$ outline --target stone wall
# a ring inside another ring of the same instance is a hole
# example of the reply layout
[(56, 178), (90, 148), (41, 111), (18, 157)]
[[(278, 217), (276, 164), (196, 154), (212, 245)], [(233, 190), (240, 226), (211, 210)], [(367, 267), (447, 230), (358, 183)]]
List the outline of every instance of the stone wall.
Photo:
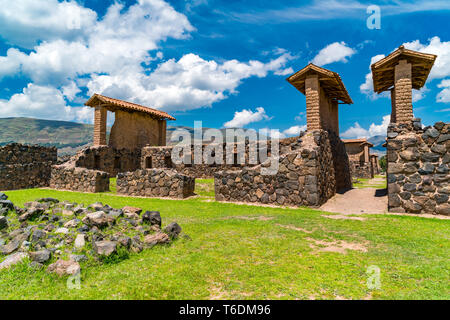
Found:
[(371, 162), (350, 161), (350, 172), (351, 176), (355, 178), (359, 178), (370, 179), (374, 177), (373, 167), (372, 166)]
[[(231, 164), (226, 164), (226, 144), (221, 145), (223, 156), (223, 164), (208, 164), (204, 163), (198, 164), (193, 163), (192, 156), (195, 147), (199, 147), (193, 145), (189, 147), (191, 153), (186, 156), (191, 158), (191, 164), (174, 164), (171, 159), (171, 157), (173, 146), (153, 147), (145, 147), (142, 149), (141, 164), (141, 169), (162, 168), (167, 168), (174, 169), (182, 174), (197, 178), (212, 178), (216, 172), (225, 170), (230, 171), (235, 171), (240, 170), (246, 166), (255, 166), (261, 163), (261, 160), (266, 160), (258, 157), (255, 159), (250, 159), (250, 149), (248, 141), (244, 145), (245, 151), (245, 159), (244, 164), (237, 163), (236, 157), (233, 159), (235, 163)], [(288, 153), (292, 151), (300, 148), (300, 143), (298, 142), (298, 138), (299, 137), (280, 139), (280, 154)], [(267, 143), (267, 148), (269, 155), (271, 151), (271, 143), (270, 139)], [(239, 145), (235, 142), (233, 149), (236, 151)], [(202, 145), (202, 155), (207, 145)], [(256, 148), (259, 154), (259, 147)]]
[(75, 167), (70, 164), (64, 164), (62, 165), (54, 165), (51, 170), (50, 188), (83, 192), (92, 192), (92, 193), (109, 191), (109, 174), (105, 172), (96, 170), (91, 170), (84, 168)]
[(30, 146), (13, 143), (0, 148), (0, 190), (12, 190), (41, 187), (47, 187), (49, 184), (52, 164), (57, 162), (57, 149), (53, 147), (45, 147), (36, 145)]
[(387, 149), (387, 175), (389, 212), (428, 213), (450, 215), (450, 123), (437, 122), (434, 126), (422, 128), (419, 118), (408, 124), (390, 124), (388, 128)]
[(119, 173), (117, 179), (117, 193), (130, 196), (157, 197), (185, 198), (193, 195), (195, 187), (195, 178), (183, 175), (172, 169), (147, 169), (143, 170), (136, 170), (135, 172)]
[(37, 145), (25, 145), (14, 143), (1, 147), (0, 148), (0, 165), (26, 164), (30, 164), (36, 162), (51, 162), (56, 163), (57, 159), (57, 148), (53, 147), (45, 147)]
[(330, 142), (333, 160), (336, 185), (336, 191), (344, 191), (352, 188), (352, 183), (349, 158), (346, 151), (346, 147), (344, 142), (333, 132), (328, 131), (328, 138)]
[(140, 168), (141, 154), (140, 150), (115, 149), (108, 146), (94, 146), (92, 147), (88, 147), (80, 151), (69, 161), (72, 166), (94, 170), (98, 170), (106, 172), (115, 177), (119, 172), (133, 171)]
[(292, 206), (309, 206), (318, 207), (334, 195), (336, 191), (336, 185), (333, 159), (330, 141), (326, 131), (316, 130), (296, 139), (297, 148), (288, 153), (282, 154), (279, 159), (279, 169), (276, 175), (261, 175), (262, 167), (267, 167), (271, 162), (267, 162), (252, 168), (247, 167), (237, 171), (223, 171), (215, 173), (215, 192), (217, 201), (248, 202)]

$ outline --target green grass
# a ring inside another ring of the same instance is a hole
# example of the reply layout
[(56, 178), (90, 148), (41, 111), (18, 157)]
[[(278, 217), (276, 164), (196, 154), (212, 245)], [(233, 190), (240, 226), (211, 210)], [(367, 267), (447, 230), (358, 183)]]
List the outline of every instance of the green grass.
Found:
[(373, 179), (359, 178), (357, 179), (359, 183), (353, 183), (353, 187), (356, 188), (360, 189), (364, 188), (368, 188), (385, 189), (387, 186), (386, 177), (384, 176), (379, 175), (375, 175), (374, 178), (380, 179), (384, 179), (383, 180), (382, 182), (374, 181)]
[[(114, 263), (91, 265), (82, 264), (81, 290), (68, 290), (65, 279), (43, 271), (33, 271), (25, 263), (0, 272), (0, 299), (209, 299), (213, 298), (232, 299), (333, 299), (337, 297), (352, 299), (449, 299), (449, 242), (450, 226), (448, 220), (428, 219), (415, 216), (369, 215), (365, 221), (331, 219), (323, 217), (325, 213), (308, 208), (288, 209), (229, 204), (212, 201), (212, 180), (196, 181), (198, 197), (187, 200), (168, 200), (120, 197), (110, 193), (94, 194), (37, 189), (6, 192), (13, 202), (21, 206), (26, 202), (43, 196), (87, 204), (99, 201), (119, 208), (128, 205), (161, 212), (164, 225), (176, 220), (193, 240), (178, 239), (169, 247), (155, 247), (138, 254), (130, 254), (129, 259)], [(312, 240), (340, 240), (365, 245), (367, 252), (348, 250), (346, 254), (319, 251)], [(377, 265), (381, 271), (381, 289), (369, 290), (366, 285), (367, 267)]]

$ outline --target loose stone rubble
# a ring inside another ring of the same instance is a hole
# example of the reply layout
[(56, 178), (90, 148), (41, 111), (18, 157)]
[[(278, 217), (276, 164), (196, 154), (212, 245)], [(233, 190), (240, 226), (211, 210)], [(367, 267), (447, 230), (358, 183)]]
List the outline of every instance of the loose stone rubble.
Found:
[(156, 245), (170, 244), (173, 240), (181, 237), (189, 239), (187, 235), (183, 235), (181, 227), (174, 221), (163, 228), (160, 212), (154, 211), (146, 211), (142, 214), (142, 209), (128, 206), (118, 209), (100, 203), (96, 203), (86, 206), (82, 204), (72, 203), (51, 198), (46, 198), (26, 203), (23, 208), (16, 207), (12, 202), (7, 200), (8, 196), (0, 192), (0, 223), (0, 270), (5, 269), (22, 262), (29, 261), (30, 266), (37, 269), (45, 268), (49, 272), (53, 272), (59, 275), (74, 275), (79, 273), (82, 267), (114, 260), (120, 260), (128, 257), (127, 252), (138, 253), (147, 248), (151, 248)]

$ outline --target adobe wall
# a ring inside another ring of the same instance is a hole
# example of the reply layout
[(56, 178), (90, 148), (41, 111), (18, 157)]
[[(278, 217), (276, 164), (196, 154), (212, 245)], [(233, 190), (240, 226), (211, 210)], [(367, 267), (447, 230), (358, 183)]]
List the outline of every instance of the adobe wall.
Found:
[(195, 183), (195, 178), (183, 175), (172, 169), (148, 169), (144, 170), (136, 170), (135, 172), (119, 173), (117, 180), (117, 193), (130, 196), (157, 197), (185, 198), (194, 195)]
[(351, 176), (355, 178), (359, 178), (370, 179), (374, 177), (374, 173), (372, 163), (370, 162), (350, 161), (350, 172)]
[(93, 193), (109, 191), (109, 174), (105, 172), (97, 170), (91, 170), (84, 168), (75, 167), (68, 163), (61, 165), (56, 165), (52, 166), (51, 171), (50, 188), (62, 190), (66, 190), (84, 192), (91, 192)]
[(334, 195), (336, 191), (336, 181), (330, 140), (327, 131), (317, 130), (306, 134), (297, 140), (301, 147), (281, 155), (279, 159), (279, 172), (274, 175), (261, 175), (261, 168), (270, 164), (265, 163), (252, 168), (244, 168), (238, 171), (220, 171), (215, 174), (215, 192), (217, 201), (248, 202), (292, 206), (307, 206), (318, 207)]
[(166, 121), (156, 119), (147, 114), (136, 112), (126, 112), (118, 109), (115, 113), (115, 121), (111, 129), (109, 141), (109, 146), (116, 149), (126, 149), (130, 150), (141, 149), (147, 145), (164, 146), (166, 143)]
[(432, 126), (422, 128), (419, 118), (410, 124), (389, 124), (387, 137), (387, 166), (388, 200), (389, 212), (428, 213), (450, 215), (450, 123), (438, 122)]
[(14, 190), (31, 188), (46, 187), (49, 185), (52, 164), (57, 162), (57, 149), (53, 147), (44, 147), (36, 145), (30, 146), (13, 143), (0, 148), (0, 190)]
[(140, 168), (141, 154), (141, 150), (116, 149), (106, 146), (92, 146), (79, 151), (69, 162), (74, 166), (93, 170), (97, 170), (107, 172), (110, 176), (115, 176), (120, 172), (134, 171)]

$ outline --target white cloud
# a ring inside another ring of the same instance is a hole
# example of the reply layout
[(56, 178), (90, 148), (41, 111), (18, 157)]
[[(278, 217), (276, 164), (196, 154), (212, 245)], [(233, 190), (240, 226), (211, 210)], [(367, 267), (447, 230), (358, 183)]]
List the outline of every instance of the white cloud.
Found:
[(269, 138), (280, 139), (286, 138), (286, 137), (283, 133), (276, 129), (264, 128), (263, 128), (259, 130), (259, 134), (269, 137)]
[(62, 92), (52, 87), (35, 85), (30, 83), (21, 93), (14, 94), (9, 100), (0, 100), (0, 109), (3, 117), (23, 116), (50, 119), (69, 120), (75, 120), (85, 122), (92, 119), (93, 115), (92, 108), (86, 107), (80, 107), (74, 108), (67, 105)]
[(443, 90), (437, 95), (436, 100), (438, 102), (446, 103), (450, 103), (450, 79), (444, 79), (446, 80), (442, 80), (440, 84), (436, 86), (439, 88), (443, 88)]
[(295, 125), (283, 131), (283, 134), (287, 136), (294, 136), (299, 135), (301, 131), (305, 131), (307, 127), (306, 125), (298, 126), (300, 125)]
[[(36, 24), (36, 36), (28, 39), (26, 43), (39, 42), (31, 51), (12, 49), (8, 50), (6, 56), (0, 56), (0, 77), (15, 76), (24, 76), (30, 79), (35, 88), (52, 88), (60, 92), (70, 102), (80, 102), (80, 92), (99, 93), (170, 111), (192, 109), (211, 106), (215, 102), (225, 99), (228, 95), (237, 93), (237, 88), (243, 80), (252, 77), (264, 77), (271, 73), (278, 75), (286, 75), (294, 71), (285, 65), (294, 57), (284, 49), (279, 49), (275, 57), (267, 62), (256, 61), (242, 62), (235, 60), (228, 60), (219, 63), (213, 60), (208, 61), (192, 53), (183, 55), (178, 61), (172, 59), (162, 62), (154, 69), (149, 68), (149, 62), (163, 59), (164, 55), (159, 49), (162, 41), (168, 38), (185, 39), (194, 29), (186, 17), (162, 0), (139, 0), (133, 5), (126, 9), (123, 4), (117, 2), (109, 7), (105, 15), (99, 21), (96, 15), (81, 23), (80, 36), (75, 38), (68, 35), (63, 23), (55, 18), (48, 8), (53, 7), (59, 15), (65, 15), (56, 8), (60, 3), (55, 0), (41, 1), (44, 14), (50, 20), (55, 32), (50, 35), (39, 29), (41, 19), (34, 4), (19, 12), (24, 12), (26, 19), (5, 9), (0, 8), (0, 15), (8, 15), (7, 26), (15, 26), (21, 33), (26, 33), (32, 24)], [(20, 34), (12, 34), (7, 41), (18, 43), (21, 38)], [(73, 9), (78, 3), (70, 0), (66, 5)], [(23, 6), (29, 5), (29, 0), (20, 0)], [(3, 29), (0, 21), (0, 36)], [(35, 113), (30, 109), (30, 115)], [(66, 116), (62, 110), (62, 117)]]
[(380, 55), (373, 56), (370, 63), (369, 68), (370, 72), (365, 76), (365, 81), (364, 83), (360, 85), (360, 91), (368, 96), (372, 99), (376, 99), (378, 96), (374, 91), (372, 74), (370, 66), (374, 63), (384, 58), (386, 56), (382, 54), (378, 54)]
[(373, 136), (382, 135), (387, 135), (387, 128), (390, 122), (390, 115), (385, 115), (382, 119), (382, 123), (378, 125), (374, 123), (370, 125), (369, 129), (365, 129), (360, 126), (358, 122), (357, 122), (352, 126), (340, 135), (341, 137), (346, 138), (368, 138)]
[(316, 55), (312, 61), (312, 63), (321, 66), (335, 62), (342, 62), (346, 63), (348, 61), (347, 57), (348, 58), (355, 54), (356, 52), (355, 50), (347, 46), (345, 42), (335, 42), (328, 45), (324, 48), (320, 50), (318, 54)]
[(89, 29), (94, 25), (97, 18), (96, 12), (90, 9), (81, 6), (75, 1), (71, 0), (62, 2), (55, 0), (0, 0), (0, 37), (4, 38), (8, 43), (30, 49), (40, 41), (46, 41), (58, 39), (79, 39), (85, 37)]
[(173, 59), (163, 62), (148, 76), (142, 73), (131, 73), (126, 71), (112, 75), (93, 76), (91, 81), (87, 85), (90, 94), (98, 92), (123, 99), (127, 99), (167, 111), (182, 110), (187, 110), (210, 106), (214, 103), (226, 98), (229, 93), (234, 94), (241, 81), (252, 76), (265, 77), (270, 72), (282, 74), (284, 66), (292, 57), (288, 52), (266, 63), (258, 61), (240, 62), (236, 60), (228, 60), (220, 64), (213, 60), (207, 61), (194, 54), (186, 54), (177, 61)]
[(245, 110), (235, 112), (233, 119), (227, 122), (222, 125), (226, 128), (241, 128), (248, 124), (261, 121), (270, 119), (263, 108), (262, 107), (258, 107), (255, 111), (244, 109)]

